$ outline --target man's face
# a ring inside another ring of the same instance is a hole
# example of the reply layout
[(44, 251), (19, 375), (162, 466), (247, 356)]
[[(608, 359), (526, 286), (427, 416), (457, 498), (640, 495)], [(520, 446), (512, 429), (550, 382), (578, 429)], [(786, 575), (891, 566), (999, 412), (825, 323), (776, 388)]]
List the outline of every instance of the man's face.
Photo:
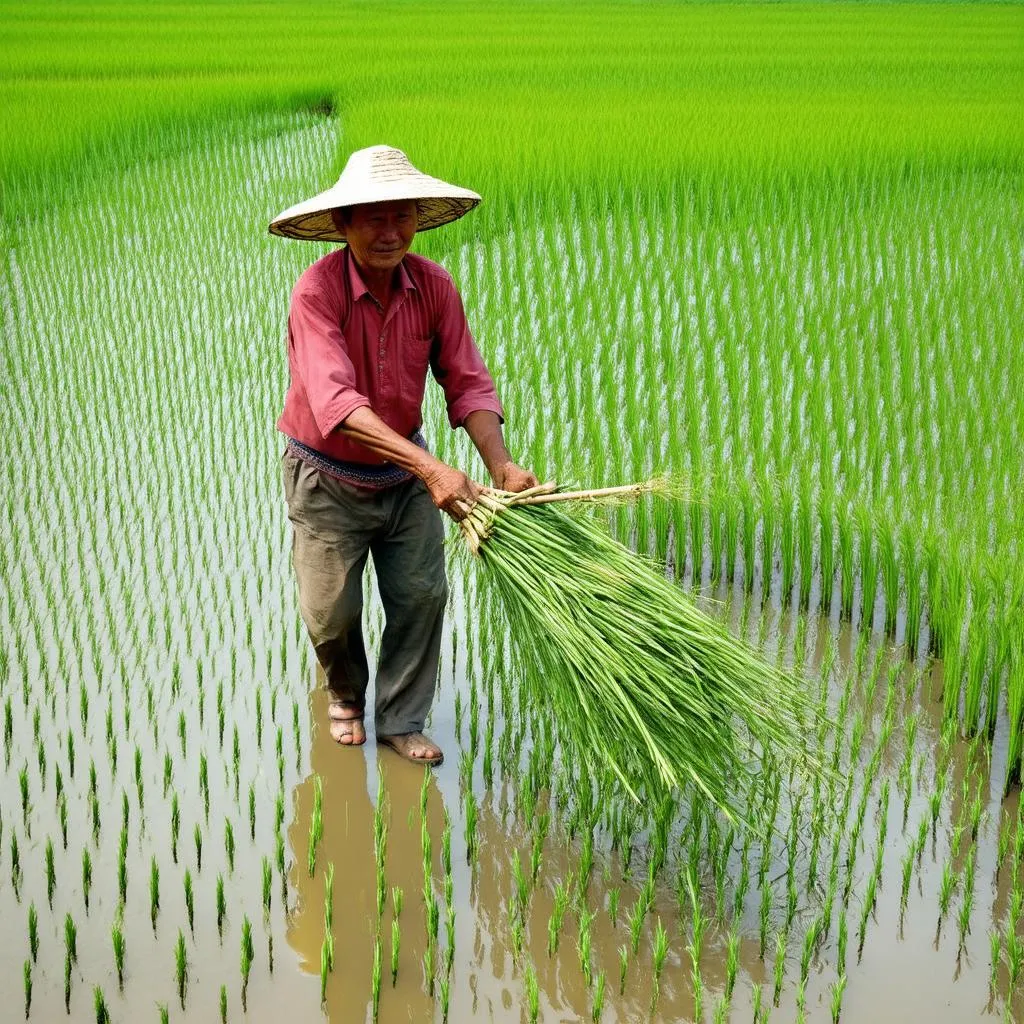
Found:
[(349, 221), (341, 226), (347, 243), (360, 267), (382, 272), (394, 270), (407, 253), (417, 229), (418, 221), (416, 202), (412, 200), (397, 200), (384, 202), (358, 205), (352, 207)]

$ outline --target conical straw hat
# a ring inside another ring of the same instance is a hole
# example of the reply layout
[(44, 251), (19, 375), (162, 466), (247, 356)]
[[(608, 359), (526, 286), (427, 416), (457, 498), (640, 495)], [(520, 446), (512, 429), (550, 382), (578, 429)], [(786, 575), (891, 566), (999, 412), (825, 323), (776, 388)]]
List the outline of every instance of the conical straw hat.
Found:
[(407, 199), (416, 200), (418, 209), (418, 231), (426, 230), (454, 221), (480, 203), (481, 197), (476, 193), (422, 173), (411, 164), (403, 151), (387, 146), (379, 145), (352, 152), (336, 185), (318, 195), (284, 210), (268, 226), (271, 233), (285, 237), (318, 241), (345, 241), (335, 225), (330, 211), (358, 204)]

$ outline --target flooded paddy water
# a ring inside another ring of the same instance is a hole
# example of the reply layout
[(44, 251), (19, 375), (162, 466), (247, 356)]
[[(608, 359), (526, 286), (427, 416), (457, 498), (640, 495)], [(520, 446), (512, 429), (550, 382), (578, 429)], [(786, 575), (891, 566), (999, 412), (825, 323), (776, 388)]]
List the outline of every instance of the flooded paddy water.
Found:
[[(863, 629), (861, 578), (854, 578), (850, 616), (840, 616), (842, 583), (825, 600), (816, 576), (803, 614), (792, 611), (783, 558), (760, 559), (764, 527), (752, 534), (755, 575), (747, 587), (743, 559), (723, 579), (711, 523), (651, 504), (613, 513), (611, 526), (643, 549), (659, 549), (681, 584), (772, 658), (797, 667), (820, 698), (815, 743), (830, 772), (819, 779), (787, 779), (768, 769), (745, 802), (771, 808), (772, 829), (756, 834), (731, 825), (687, 792), (673, 802), (636, 804), (560, 759), (547, 711), (525, 704), (514, 642), (452, 529), (451, 594), (438, 696), (428, 728), (447, 754), (444, 766), (427, 773), (386, 751), (337, 749), (329, 738), (314, 660), (297, 613), (273, 424), (284, 388), (283, 324), (290, 284), (321, 249), (263, 238), (268, 217), (305, 192), (334, 142), (332, 125), (292, 119), (128, 173), (109, 192), (39, 219), (38, 231), (13, 249), (2, 280), (10, 395), (0, 415), (9, 441), (0, 542), (0, 701), (4, 722), (4, 767), (0, 783), (0, 993), (13, 1018), (95, 1020), (100, 1002), (115, 1021), (251, 1019), (405, 1020), (744, 1020), (951, 1021), (1021, 1014), (1021, 865), (1024, 849), (1016, 789), (1003, 799), (1009, 730), (1002, 707), (991, 743), (943, 725), (943, 663), (927, 659), (929, 616), (922, 616), (920, 653), (907, 660), (905, 606), (886, 633), (880, 594)], [(562, 455), (544, 445), (565, 352), (512, 380), (516, 338), (543, 326), (547, 299), (494, 272), (508, 256), (501, 240), (463, 246), (446, 262), (466, 285), (470, 317), (508, 395), (510, 435), (542, 470), (590, 478), (657, 471), (662, 424), (654, 423), (634, 456), (610, 443), (589, 461), (586, 428), (567, 422)], [(435, 394), (426, 417), (432, 443), (443, 456), (470, 465), (464, 442), (445, 435)], [(614, 221), (591, 262), (607, 261), (615, 238), (638, 253), (644, 242)], [(691, 314), (685, 295), (660, 286), (672, 333)], [(644, 393), (640, 358), (607, 385)], [(372, 652), (382, 627), (378, 602), (368, 601), (366, 634)], [(562, 379), (586, 393), (585, 372), (566, 364)], [(617, 295), (616, 317), (630, 319), (636, 293)]]

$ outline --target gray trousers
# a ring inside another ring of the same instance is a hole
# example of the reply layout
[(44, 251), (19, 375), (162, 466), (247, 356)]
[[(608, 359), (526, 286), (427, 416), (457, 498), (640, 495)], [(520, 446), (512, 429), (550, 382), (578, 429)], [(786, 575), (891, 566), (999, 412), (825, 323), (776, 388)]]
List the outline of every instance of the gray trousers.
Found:
[(362, 575), (371, 552), (386, 619), (376, 677), (375, 722), (378, 734), (387, 735), (421, 731), (433, 699), (437, 680), (444, 611), (448, 594), (444, 563), (442, 515), (434, 505), (424, 484), (417, 479), (379, 491), (370, 491), (346, 484), (284, 451), (282, 472), (289, 519), (293, 526), (293, 558), (301, 613), (333, 699), (364, 706), (369, 675), (361, 627), (363, 600)]

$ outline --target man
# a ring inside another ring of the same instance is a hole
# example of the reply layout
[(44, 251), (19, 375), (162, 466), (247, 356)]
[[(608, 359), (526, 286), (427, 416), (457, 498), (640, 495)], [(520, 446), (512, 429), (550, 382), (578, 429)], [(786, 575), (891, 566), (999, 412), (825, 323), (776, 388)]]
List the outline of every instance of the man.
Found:
[(438, 765), (444, 755), (422, 732), (436, 685), (444, 609), (447, 597), (439, 508), (459, 521), (481, 493), (479, 484), (430, 454), (419, 428), (428, 365), (444, 390), (450, 426), (467, 430), (497, 488), (516, 492), (537, 483), (535, 476), (514, 463), (502, 439), (502, 410), (492, 380), (470, 334), (459, 295), (449, 274), (436, 263), (408, 252), (415, 233), (455, 220), (480, 203), (479, 195), (420, 173), (398, 149), (376, 146), (353, 153), (334, 187), (281, 213), (270, 225), (270, 232), (288, 237), (347, 242), (306, 269), (293, 290), (288, 325), (289, 388), (277, 427), (289, 438), (282, 463), (301, 613), (327, 680), (331, 737), (345, 746), (365, 743), (364, 714), (368, 669), (361, 631), (363, 569), (371, 552), (386, 616), (376, 680), (375, 717), (377, 740), (414, 762)]

